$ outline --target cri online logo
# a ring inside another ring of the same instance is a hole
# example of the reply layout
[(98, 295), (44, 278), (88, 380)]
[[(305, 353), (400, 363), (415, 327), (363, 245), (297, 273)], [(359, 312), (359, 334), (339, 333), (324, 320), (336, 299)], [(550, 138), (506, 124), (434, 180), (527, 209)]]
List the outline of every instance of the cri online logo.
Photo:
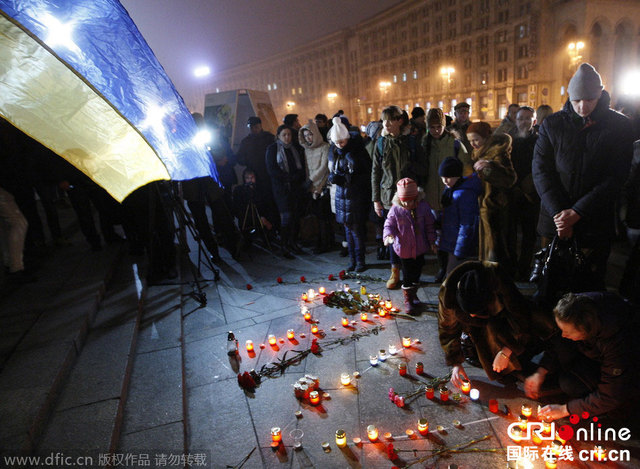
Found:
[[(508, 436), (513, 439), (528, 440), (534, 435), (541, 440), (551, 440), (560, 439), (565, 442), (569, 441), (575, 436), (577, 441), (596, 441), (600, 440), (609, 441), (613, 441), (617, 440), (626, 441), (630, 439), (631, 433), (629, 428), (624, 427), (617, 430), (613, 428), (602, 428), (602, 424), (598, 422), (598, 417), (594, 416), (588, 428), (579, 428), (576, 432), (571, 425), (561, 425), (556, 434), (554, 422), (548, 424), (549, 428), (545, 433), (544, 428), (545, 424), (541, 422), (527, 422), (526, 431), (521, 426), (519, 422), (514, 422), (508, 426)], [(590, 416), (588, 412), (584, 412), (579, 416), (573, 413), (570, 417), (569, 420), (572, 425), (578, 424), (581, 419), (587, 420)], [(515, 427), (520, 430), (514, 432)]]

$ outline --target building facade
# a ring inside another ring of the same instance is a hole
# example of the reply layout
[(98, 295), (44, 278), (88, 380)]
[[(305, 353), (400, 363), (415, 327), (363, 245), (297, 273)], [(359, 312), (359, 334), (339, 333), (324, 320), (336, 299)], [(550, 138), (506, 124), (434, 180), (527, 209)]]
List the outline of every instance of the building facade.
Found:
[(482, 119), (494, 122), (502, 118), (510, 102), (535, 107), (547, 103), (557, 110), (566, 102), (566, 86), (577, 66), (584, 61), (592, 63), (601, 74), (614, 102), (625, 93), (625, 77), (640, 66), (640, 0), (407, 0), (363, 22), (286, 52), (219, 73), (207, 84), (206, 92), (245, 88), (268, 91), (277, 116), (292, 112), (299, 114), (302, 123), (319, 112), (332, 115), (341, 108), (354, 124), (362, 124), (379, 118), (381, 109), (390, 104), (396, 104), (410, 111), (414, 106), (441, 107), (448, 113), (457, 102), (466, 101), (472, 105), (472, 119)]

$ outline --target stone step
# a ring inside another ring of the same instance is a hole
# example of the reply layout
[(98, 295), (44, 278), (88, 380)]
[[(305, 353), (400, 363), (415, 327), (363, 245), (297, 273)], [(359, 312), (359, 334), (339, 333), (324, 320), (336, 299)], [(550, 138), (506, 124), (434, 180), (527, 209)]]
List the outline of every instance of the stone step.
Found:
[(38, 454), (48, 454), (52, 451), (70, 452), (75, 451), (94, 457), (100, 453), (113, 452), (118, 440), (131, 371), (142, 302), (136, 265), (124, 259), (118, 267), (101, 303), (82, 350), (62, 389), (54, 411), (47, 425), (37, 449)]
[(127, 400), (124, 409), (121, 435), (117, 448), (117, 454), (147, 454), (152, 462), (155, 455), (159, 453), (183, 455), (185, 449), (184, 426), (183, 386), (184, 374), (183, 370), (182, 329), (182, 286), (169, 284), (149, 287), (146, 293), (145, 305), (141, 320)]
[(77, 247), (83, 241), (77, 235), (73, 240), (76, 245), (54, 251), (40, 267), (38, 274), (40, 278), (36, 283), (25, 285), (3, 298), (0, 304), (0, 330), (4, 331), (0, 337), (1, 364), (0, 379), (0, 420), (3, 424), (0, 428), (0, 453), (31, 453), (36, 446), (67, 377), (84, 345), (89, 327), (93, 320), (108, 283), (121, 257), (124, 245), (107, 246), (103, 251), (95, 253)]

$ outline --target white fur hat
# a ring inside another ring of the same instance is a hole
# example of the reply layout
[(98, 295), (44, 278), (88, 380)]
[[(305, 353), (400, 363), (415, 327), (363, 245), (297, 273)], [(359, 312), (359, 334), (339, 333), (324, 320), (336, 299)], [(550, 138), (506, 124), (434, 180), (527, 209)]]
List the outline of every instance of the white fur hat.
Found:
[(328, 135), (329, 139), (334, 143), (336, 143), (340, 140), (349, 139), (350, 137), (348, 130), (339, 117), (334, 117), (332, 120), (333, 125), (330, 129)]

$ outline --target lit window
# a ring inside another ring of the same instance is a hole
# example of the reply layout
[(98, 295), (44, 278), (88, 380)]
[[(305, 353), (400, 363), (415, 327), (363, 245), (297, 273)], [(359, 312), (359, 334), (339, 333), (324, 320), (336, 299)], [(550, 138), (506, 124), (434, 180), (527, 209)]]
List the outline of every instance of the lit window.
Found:
[(397, 75), (393, 75), (393, 82), (396, 83), (397, 83)]
[(296, 92), (295, 88), (292, 88), (291, 90), (291, 94), (294, 95), (296, 94)]
[(438, 101), (438, 108), (441, 108), (442, 110), (443, 106), (443, 101)]
[(431, 102), (426, 102), (426, 108), (427, 110), (431, 109)]
[(275, 82), (273, 85), (273, 90), (277, 90), (277, 85)]
[(370, 107), (367, 108), (367, 113), (370, 114), (374, 113), (372, 112), (372, 108)]
[(271, 88), (271, 84), (268, 84), (267, 87), (267, 88), (270, 92)]
[(414, 70), (413, 73), (413, 78), (414, 80), (418, 78), (418, 74), (416, 70)]
[(403, 72), (402, 77), (403, 82), (406, 82), (407, 80), (407, 76), (405, 72), (404, 74)]
[(302, 89), (300, 86), (298, 89), (298, 94), (302, 94)]

